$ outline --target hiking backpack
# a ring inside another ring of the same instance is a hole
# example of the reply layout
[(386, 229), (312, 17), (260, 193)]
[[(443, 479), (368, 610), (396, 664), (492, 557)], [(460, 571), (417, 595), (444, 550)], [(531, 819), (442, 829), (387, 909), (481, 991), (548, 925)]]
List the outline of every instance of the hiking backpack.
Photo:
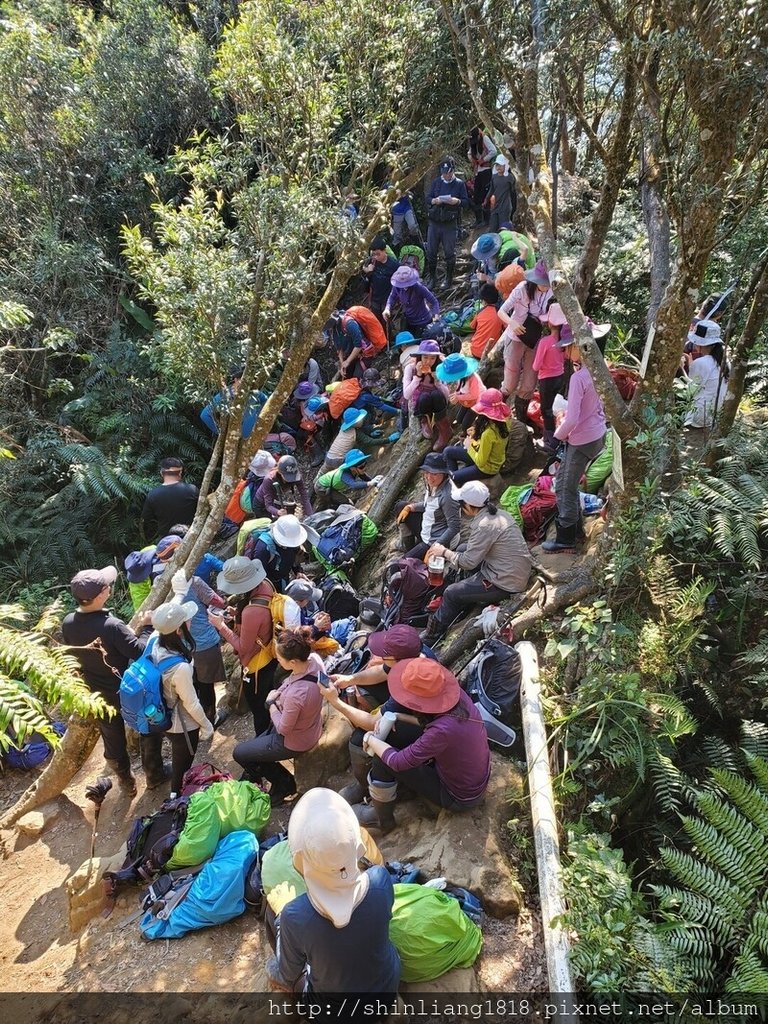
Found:
[(431, 589), (427, 567), (422, 560), (408, 557), (396, 560), (385, 567), (381, 593), (381, 629), (387, 629), (399, 623), (411, 624), (412, 619), (426, 615)]
[(329, 659), (326, 664), (326, 674), (354, 674), (362, 670), (370, 662), (371, 654), (368, 645), (369, 631), (354, 631), (349, 637), (343, 650)]
[(172, 715), (165, 703), (162, 690), (163, 672), (187, 660), (180, 655), (170, 655), (155, 665), (151, 655), (158, 638), (156, 633), (149, 640), (142, 655), (128, 666), (121, 679), (119, 690), (120, 712), (126, 725), (142, 735), (167, 731), (172, 723)]
[(267, 433), (263, 443), (263, 448), (277, 458), (285, 454), (295, 454), (297, 446), (296, 439), (288, 432)]
[(424, 249), (417, 245), (413, 244), (406, 244), (401, 246), (399, 256), (399, 262), (401, 266), (407, 266), (417, 270), (423, 277), (426, 259)]
[(220, 769), (210, 762), (201, 762), (190, 767), (183, 775), (180, 793), (181, 797), (188, 797), (207, 788), (215, 782), (229, 781), (234, 778), (228, 771)]
[(347, 408), (360, 397), (361, 387), (359, 380), (355, 378), (348, 378), (337, 383), (330, 394), (328, 407), (330, 415), (334, 420), (339, 419)]
[(443, 356), (461, 352), (461, 339), (455, 334), (448, 323), (444, 320), (440, 319), (427, 327), (423, 334), (423, 338), (437, 341), (443, 354)]
[(386, 348), (387, 342), (386, 334), (376, 315), (367, 307), (356, 305), (348, 308), (342, 319), (342, 326), (345, 331), (349, 319), (353, 319), (359, 326), (363, 335), (362, 354), (365, 359), (372, 359), (381, 351)]
[[(30, 770), (44, 763), (53, 752), (53, 748), (43, 735), (34, 731), (19, 747), (11, 746), (3, 754), (1, 759), (4, 766), (16, 770)], [(58, 722), (52, 722), (51, 727), (56, 734), (61, 737), (66, 731), (66, 724)], [(7, 732), (8, 739), (18, 742), (18, 738), (10, 726)]]
[(127, 854), (122, 866), (118, 872), (108, 872), (103, 875), (108, 895), (113, 898), (119, 885), (141, 881), (149, 881), (161, 872), (170, 859), (186, 823), (189, 798), (185, 797), (166, 801), (153, 814), (136, 818), (127, 840)]
[(535, 485), (528, 499), (519, 507), (523, 524), (522, 528), (525, 539), (530, 542), (537, 543), (542, 540), (551, 521), (555, 518), (557, 511), (557, 500), (554, 492), (541, 489)]
[(324, 594), (320, 602), (320, 609), (328, 613), (332, 621), (350, 617), (357, 618), (360, 608), (360, 599), (354, 587), (346, 580), (342, 579), (335, 575), (329, 574), (319, 583), (319, 587)]
[(512, 725), (519, 723), (519, 694), (522, 668), (517, 651), (496, 637), (492, 637), (484, 644), (479, 652), (470, 662), (465, 671), (465, 689), (477, 707), (484, 722), (489, 742), (505, 750), (513, 745), (518, 735)]
[(361, 551), (363, 536), (363, 513), (341, 523), (332, 524), (322, 534), (316, 546), (317, 553), (334, 568), (342, 568), (354, 560)]

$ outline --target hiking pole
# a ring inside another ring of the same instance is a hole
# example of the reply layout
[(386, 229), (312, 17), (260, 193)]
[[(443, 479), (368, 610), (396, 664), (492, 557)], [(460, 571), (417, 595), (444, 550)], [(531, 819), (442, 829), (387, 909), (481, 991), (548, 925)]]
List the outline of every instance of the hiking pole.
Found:
[(93, 827), (91, 838), (89, 865), (89, 869), (94, 856), (99, 817), (102, 804), (113, 784), (111, 779), (107, 777), (100, 777), (91, 785), (87, 786), (85, 791), (86, 799), (92, 801), (95, 809)]

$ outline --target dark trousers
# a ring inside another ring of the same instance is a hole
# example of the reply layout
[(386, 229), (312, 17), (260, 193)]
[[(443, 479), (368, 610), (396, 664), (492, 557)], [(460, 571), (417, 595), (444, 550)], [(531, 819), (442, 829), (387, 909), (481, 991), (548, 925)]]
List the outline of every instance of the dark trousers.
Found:
[(436, 620), (446, 629), (458, 618), (461, 613), (474, 606), (496, 604), (508, 598), (510, 594), (502, 589), (484, 582), (480, 574), (476, 573), (464, 580), (451, 584), (445, 588), (442, 601), (435, 615)]
[[(479, 469), (470, 456), (467, 449), (460, 445), (453, 445), (445, 448), (444, 455), (454, 483), (459, 486), (470, 480), (481, 480), (491, 478), (494, 474), (486, 473)], [(459, 469), (459, 464), (466, 468)]]
[(171, 746), (172, 763), (171, 792), (179, 794), (181, 790), (183, 776), (193, 763), (199, 740), (199, 729), (187, 730), (186, 736), (183, 731), (179, 733), (167, 733)]
[(455, 419), (461, 430), (465, 431), (476, 421), (476, 413), (474, 413), (470, 407), (459, 405), (455, 407), (457, 409)]
[(119, 775), (128, 775), (131, 770), (130, 756), (127, 749), (125, 726), (122, 716), (118, 713), (112, 717), (97, 720), (104, 747), (104, 757), (106, 761), (110, 762), (115, 772)]
[(285, 745), (284, 738), (271, 726), (267, 732), (236, 745), (232, 757), (244, 770), (244, 779), (258, 783), (263, 776), (274, 786), (272, 792), (278, 791), (282, 796), (296, 792), (295, 780), (291, 772), (280, 762), (300, 756), (300, 752), (289, 750)]
[(272, 660), (255, 674), (243, 672), (243, 693), (253, 717), (254, 732), (257, 736), (267, 731), (271, 725), (271, 720), (265, 705), (265, 701), (268, 694), (274, 687), (274, 678), (277, 665), (277, 660)]
[(557, 394), (562, 392), (564, 382), (564, 378), (562, 375), (558, 377), (548, 378), (539, 378), (538, 386), (543, 420), (545, 430), (554, 432), (555, 428), (555, 418), (552, 409), (553, 402)]
[(470, 809), (482, 802), (483, 797), (469, 803), (461, 803), (452, 796), (440, 779), (434, 763), (422, 764), (415, 768), (397, 772), (392, 771), (378, 757), (374, 757), (371, 772), (371, 778), (379, 782), (401, 782), (421, 797), (445, 809), (454, 810)]
[[(423, 513), (411, 511), (399, 525), (403, 541), (408, 548), (403, 557), (422, 558), (428, 549), (429, 545), (421, 540), (421, 534)], [(394, 510), (397, 516), (408, 503), (401, 501), (396, 503)]]
[(455, 258), (455, 251), (458, 229), (458, 224), (455, 222), (439, 224), (430, 221), (428, 228), (426, 251), (427, 259), (431, 267), (436, 267), (440, 247), (442, 246), (446, 261), (454, 262)]
[(488, 206), (483, 206), (490, 187), (492, 176), (492, 168), (487, 168), (479, 171), (475, 174), (473, 195), (475, 212), (481, 218), (487, 222), (489, 218), (490, 211)]
[(332, 489), (330, 490), (316, 490), (313, 505), (315, 511), (322, 511), (332, 509), (337, 509), (340, 505), (351, 501), (350, 496), (344, 492)]

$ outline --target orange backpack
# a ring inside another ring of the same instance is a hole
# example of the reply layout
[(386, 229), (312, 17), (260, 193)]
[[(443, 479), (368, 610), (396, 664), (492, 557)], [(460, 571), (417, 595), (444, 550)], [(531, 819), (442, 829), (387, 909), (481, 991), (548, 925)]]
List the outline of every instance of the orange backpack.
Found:
[(342, 320), (342, 324), (346, 329), (346, 318), (352, 318), (357, 322), (363, 334), (363, 357), (370, 359), (386, 348), (387, 340), (385, 332), (380, 322), (371, 310), (363, 306), (356, 305), (349, 308)]
[(329, 397), (329, 410), (330, 414), (333, 419), (339, 419), (344, 411), (358, 398), (361, 392), (361, 386), (359, 382), (356, 378), (349, 378), (338, 383), (334, 388)]
[(232, 522), (238, 525), (244, 521), (247, 514), (240, 504), (240, 499), (246, 484), (246, 480), (240, 480), (237, 485), (226, 507), (224, 515)]

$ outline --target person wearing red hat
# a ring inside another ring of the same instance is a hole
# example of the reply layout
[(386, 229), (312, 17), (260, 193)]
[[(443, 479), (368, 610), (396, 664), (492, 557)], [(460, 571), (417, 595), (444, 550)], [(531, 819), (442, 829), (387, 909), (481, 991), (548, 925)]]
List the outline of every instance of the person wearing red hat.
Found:
[(444, 450), (451, 477), (456, 485), (460, 486), (468, 481), (487, 479), (499, 473), (505, 461), (509, 432), (508, 422), (511, 415), (511, 409), (503, 400), (501, 392), (493, 387), (484, 391), (471, 410), (478, 415), (475, 421), (467, 430), (468, 445), (451, 445)]
[(368, 782), (371, 803), (355, 805), (354, 810), (362, 826), (386, 833), (395, 827), (394, 808), (398, 785), (401, 781), (419, 795), (443, 808), (455, 811), (469, 810), (482, 802), (490, 776), (490, 754), (485, 726), (477, 708), (448, 669), (431, 659), (417, 658), (398, 662), (389, 674), (388, 681), (391, 696), (380, 712), (395, 714), (395, 724), (385, 739), (376, 735), (377, 719), (366, 715), (367, 732), (364, 738), (364, 750), (374, 758)]

